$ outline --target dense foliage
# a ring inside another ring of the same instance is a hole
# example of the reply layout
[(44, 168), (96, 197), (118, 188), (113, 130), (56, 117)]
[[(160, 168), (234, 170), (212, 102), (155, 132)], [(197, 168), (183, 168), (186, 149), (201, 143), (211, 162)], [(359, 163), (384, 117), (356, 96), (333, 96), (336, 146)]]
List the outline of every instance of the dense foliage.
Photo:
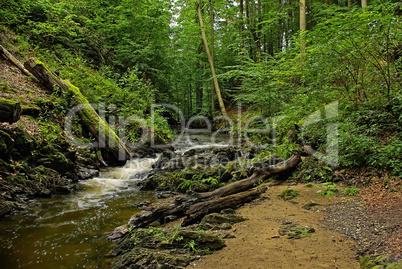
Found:
[[(339, 165), (344, 167), (367, 166), (391, 170), (394, 175), (401, 175), (402, 125), (401, 64), (402, 30), (401, 23), (401, 5), (396, 1), (369, 1), (369, 6), (362, 9), (360, 1), (327, 1), (310, 2), (307, 6), (307, 32), (299, 34), (299, 2), (287, 0), (234, 1), (230, 0), (202, 1), (188, 0), (166, 1), (157, 0), (143, 1), (43, 0), (37, 1), (1, 1), (0, 16), (1, 31), (5, 33), (14, 32), (14, 37), (9, 43), (17, 44), (21, 55), (33, 54), (61, 72), (62, 76), (78, 86), (92, 103), (104, 102), (107, 108), (112, 104), (117, 105), (107, 110), (110, 115), (138, 115), (150, 122), (151, 105), (156, 102), (176, 104), (187, 117), (195, 115), (213, 116), (217, 105), (211, 85), (211, 74), (200, 36), (200, 29), (195, 8), (196, 1), (201, 4), (205, 25), (225, 103), (229, 111), (237, 109), (236, 101), (242, 103), (245, 121), (255, 116), (273, 117), (277, 125), (277, 142), (281, 145), (276, 150), (286, 156), (292, 149), (292, 143), (287, 134), (295, 128), (301, 129), (304, 142), (323, 152), (329, 147), (327, 131), (328, 124), (336, 124), (339, 146)], [(159, 141), (169, 141), (170, 133), (164, 119), (157, 116), (157, 132)], [(326, 106), (337, 100), (336, 116), (326, 114)], [(129, 135), (132, 141), (138, 139), (138, 126), (132, 124)], [(319, 116), (307, 125), (305, 120), (316, 110)], [(267, 143), (266, 132), (253, 138)]]

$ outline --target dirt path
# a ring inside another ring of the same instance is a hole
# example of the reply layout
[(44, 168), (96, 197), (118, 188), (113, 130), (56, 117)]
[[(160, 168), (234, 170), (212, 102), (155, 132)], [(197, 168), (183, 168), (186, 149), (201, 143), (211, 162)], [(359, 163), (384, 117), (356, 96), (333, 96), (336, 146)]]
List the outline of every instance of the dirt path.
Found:
[[(206, 256), (190, 265), (189, 268), (211, 269), (222, 268), (250, 268), (254, 269), (263, 268), (361, 268), (355, 257), (355, 245), (353, 241), (347, 239), (341, 234), (322, 228), (320, 223), (325, 214), (325, 206), (343, 201), (341, 197), (321, 197), (317, 195), (316, 191), (323, 188), (319, 185), (313, 188), (309, 188), (300, 185), (291, 187), (297, 190), (301, 195), (291, 201), (284, 201), (277, 196), (288, 186), (273, 186), (263, 196), (263, 200), (246, 205), (237, 210), (238, 214), (249, 219), (244, 222), (235, 224), (230, 232), (235, 238), (225, 240), (227, 247), (210, 255)], [(287, 235), (279, 236), (279, 229), (285, 223), (291, 222), (301, 227), (308, 226), (314, 228), (315, 232), (301, 239), (287, 239)], [(306, 204), (312, 201), (319, 204), (308, 210), (301, 208)]]

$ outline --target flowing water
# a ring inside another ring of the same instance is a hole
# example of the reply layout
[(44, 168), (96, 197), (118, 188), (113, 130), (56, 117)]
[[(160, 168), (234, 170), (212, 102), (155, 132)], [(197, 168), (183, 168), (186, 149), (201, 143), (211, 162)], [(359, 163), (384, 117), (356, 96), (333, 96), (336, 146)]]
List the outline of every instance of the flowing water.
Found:
[[(142, 192), (138, 190), (137, 183), (149, 172), (156, 158), (130, 160), (124, 167), (105, 170), (96, 178), (78, 182), (79, 190), (69, 195), (62, 195), (42, 200), (41, 205), (31, 209), (28, 215), (0, 219), (0, 266), (7, 269), (18, 268), (109, 268), (113, 258), (110, 254), (113, 244), (107, 241), (107, 236), (116, 227), (126, 223), (133, 214), (139, 211), (133, 204), (144, 200), (151, 201), (156, 200), (154, 192)], [(192, 135), (192, 141), (183, 140), (176, 145), (181, 152), (191, 148), (208, 147), (213, 144), (217, 146), (224, 145), (228, 138), (220, 138), (212, 142), (206, 135)]]
[(143, 159), (129, 161), (124, 167), (111, 169), (101, 173), (99, 177), (79, 183), (79, 190), (71, 195), (58, 196), (48, 199), (44, 199), (39, 207), (33, 208), (29, 214), (15, 217), (2, 219), (0, 223), (0, 260), (1, 268), (108, 268), (111, 260), (108, 256), (112, 246), (106, 239), (108, 234), (116, 227), (126, 223), (132, 214), (138, 211), (132, 204), (139, 201), (155, 199), (153, 192), (142, 192), (138, 191), (135, 184), (146, 172), (150, 171), (152, 163), (157, 159)]

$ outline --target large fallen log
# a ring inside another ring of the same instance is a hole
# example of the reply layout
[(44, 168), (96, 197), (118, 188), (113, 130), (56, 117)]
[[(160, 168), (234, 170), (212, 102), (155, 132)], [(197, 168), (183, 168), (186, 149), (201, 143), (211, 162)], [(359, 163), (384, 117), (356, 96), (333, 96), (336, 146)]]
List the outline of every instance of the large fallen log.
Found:
[(148, 206), (151, 209), (147, 211), (142, 211), (136, 214), (130, 219), (129, 224), (131, 228), (143, 228), (158, 220), (163, 224), (180, 217), (187, 216), (181, 225), (185, 226), (198, 221), (207, 214), (217, 212), (225, 208), (233, 208), (257, 198), (264, 190), (263, 188), (254, 188), (256, 183), (261, 179), (264, 179), (270, 176), (287, 171), (298, 164), (300, 160), (300, 156), (294, 155), (285, 161), (273, 166), (268, 167), (264, 169), (256, 169), (250, 177), (230, 184), (210, 192), (204, 193), (189, 192), (185, 195), (180, 195), (164, 201)]
[(205, 199), (223, 197), (229, 195), (247, 190), (253, 187), (259, 180), (263, 180), (271, 176), (285, 171), (295, 166), (300, 160), (300, 155), (294, 155), (287, 160), (276, 165), (265, 168), (260, 168), (256, 169), (252, 175), (247, 178), (233, 183), (217, 189), (213, 191), (204, 193), (191, 193), (189, 194), (197, 197), (197, 198), (205, 200)]
[(12, 123), (16, 122), (20, 119), (21, 111), (21, 107), (19, 102), (15, 100), (1, 99), (0, 100), (0, 122), (5, 122)]
[(41, 62), (34, 58), (30, 58), (25, 64), (25, 66), (40, 82), (44, 84), (46, 88), (53, 92), (55, 89), (59, 89), (65, 92), (69, 92), (72, 97), (72, 109), (73, 106), (82, 105), (76, 112), (80, 117), (81, 121), (91, 134), (95, 137), (97, 141), (104, 145), (106, 150), (111, 153), (113, 158), (111, 161), (115, 163), (122, 163), (131, 158), (131, 154), (124, 144), (110, 127), (108, 123), (101, 119), (97, 113), (77, 87), (59, 77)]
[(266, 191), (267, 187), (260, 187), (234, 194), (203, 202), (201, 202), (191, 205), (185, 213), (186, 217), (182, 222), (182, 226), (186, 226), (195, 223), (199, 222), (206, 215), (212, 213), (219, 212), (224, 209), (231, 208), (235, 208), (243, 204), (251, 201), (257, 198)]

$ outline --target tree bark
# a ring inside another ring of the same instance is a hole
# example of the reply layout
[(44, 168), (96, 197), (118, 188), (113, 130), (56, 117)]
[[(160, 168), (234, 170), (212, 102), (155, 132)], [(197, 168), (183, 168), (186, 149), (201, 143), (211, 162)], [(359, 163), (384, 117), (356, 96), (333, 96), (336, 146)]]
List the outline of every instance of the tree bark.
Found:
[(192, 195), (204, 200), (214, 198), (223, 197), (229, 195), (247, 190), (251, 188), (261, 180), (265, 179), (271, 176), (288, 170), (293, 167), (300, 162), (300, 155), (293, 155), (289, 159), (274, 166), (269, 167), (264, 169), (256, 169), (252, 175), (247, 178), (230, 184), (210, 192), (202, 193), (193, 193)]
[(210, 67), (215, 90), (217, 95), (217, 97), (220, 107), (222, 114), (226, 119), (227, 117), (227, 113), (222, 99), (218, 81), (216, 75), (213, 58), (212, 57), (210, 52), (208, 43), (205, 32), (203, 20), (201, 10), (200, 4), (197, 1), (196, 7), (198, 15), (200, 27), (201, 27), (201, 35), (208, 60)]
[(25, 66), (39, 81), (43, 83), (45, 87), (51, 91), (54, 91), (57, 87), (62, 91), (71, 93), (72, 97), (72, 105), (84, 105), (77, 113), (80, 117), (82, 122), (88, 130), (96, 139), (100, 144), (104, 145), (107, 151), (111, 153), (112, 157), (111, 161), (118, 164), (124, 163), (126, 160), (130, 159), (131, 155), (129, 151), (124, 144), (110, 127), (108, 123), (103, 120), (92, 107), (87, 100), (81, 93), (79, 89), (70, 83), (65, 81), (60, 78), (41, 62), (34, 58), (30, 58), (25, 64)]
[(0, 44), (0, 54), (4, 55), (4, 57), (5, 57), (9, 60), (23, 72), (24, 74), (33, 78), (35, 78), (23, 65), (19, 60), (18, 60), (2, 46)]
[(306, 29), (306, 0), (300, 0), (300, 43), (302, 58), (305, 51), (306, 44), (305, 43), (305, 37), (304, 37)]
[(21, 111), (21, 107), (19, 102), (14, 100), (12, 100), (0, 99), (0, 122), (7, 122), (11, 124), (12, 123), (16, 122), (20, 119)]
[[(211, 35), (211, 54), (212, 60), (214, 63), (214, 1), (212, 0), (210, 0), (210, 17)], [(215, 112), (215, 105), (214, 94), (215, 90), (214, 85), (214, 81), (211, 81), (211, 116), (213, 119)]]
[(368, 6), (367, 0), (362, 0), (361, 2), (362, 4), (363, 9), (364, 8)]
[(235, 208), (245, 203), (253, 201), (266, 191), (267, 188), (260, 187), (234, 194), (219, 198), (198, 203), (191, 205), (187, 211), (185, 212), (186, 216), (182, 223), (182, 226), (187, 226), (199, 222), (207, 214), (219, 212), (224, 209), (231, 208)]

